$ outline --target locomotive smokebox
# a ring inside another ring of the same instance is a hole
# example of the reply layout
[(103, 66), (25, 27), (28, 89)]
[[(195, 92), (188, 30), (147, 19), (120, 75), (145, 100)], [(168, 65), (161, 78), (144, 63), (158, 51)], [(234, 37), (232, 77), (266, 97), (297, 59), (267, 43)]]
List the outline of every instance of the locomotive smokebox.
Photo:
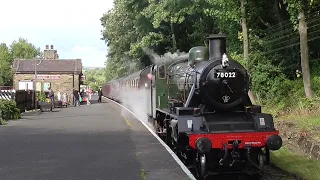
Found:
[(209, 58), (210, 60), (218, 58), (222, 58), (222, 56), (225, 52), (226, 54), (226, 35), (220, 34), (212, 34), (207, 38), (209, 41)]

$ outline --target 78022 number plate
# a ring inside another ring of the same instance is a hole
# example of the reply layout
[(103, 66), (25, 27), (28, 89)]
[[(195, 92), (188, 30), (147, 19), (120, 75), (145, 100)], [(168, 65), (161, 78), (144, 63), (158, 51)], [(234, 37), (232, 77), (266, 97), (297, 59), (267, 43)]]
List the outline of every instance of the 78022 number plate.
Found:
[(236, 78), (237, 75), (236, 72), (214, 72), (214, 78)]

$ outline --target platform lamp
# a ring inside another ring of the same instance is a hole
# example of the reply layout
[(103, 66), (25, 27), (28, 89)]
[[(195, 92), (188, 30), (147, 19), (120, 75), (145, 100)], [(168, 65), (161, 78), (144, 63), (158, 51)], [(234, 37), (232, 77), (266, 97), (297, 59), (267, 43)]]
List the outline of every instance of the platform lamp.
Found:
[[(37, 105), (36, 107), (37, 104), (36, 101), (37, 103), (36, 98), (36, 91), (37, 77), (37, 66), (41, 64), (42, 62), (42, 60), (41, 60), (39, 55), (37, 55), (35, 60), (34, 67), (35, 74), (33, 75), (35, 75), (34, 80), (34, 91), (33, 95), (34, 99), (34, 107), (36, 110)], [(40, 62), (38, 64), (37, 61), (39, 58)]]

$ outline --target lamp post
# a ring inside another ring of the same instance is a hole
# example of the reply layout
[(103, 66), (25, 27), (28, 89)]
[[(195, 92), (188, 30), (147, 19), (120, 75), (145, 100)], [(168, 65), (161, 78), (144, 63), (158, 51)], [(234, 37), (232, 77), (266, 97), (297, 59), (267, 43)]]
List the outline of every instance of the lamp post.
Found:
[(34, 76), (35, 74), (34, 81), (34, 94), (33, 92), (34, 98), (34, 107), (36, 110), (37, 105), (36, 107), (36, 91), (37, 77), (37, 66), (41, 64), (42, 62), (41, 58), (39, 63), (37, 63), (37, 61), (39, 58), (39, 56), (37, 56), (35, 60), (35, 61), (34, 65), (35, 64), (34, 68), (35, 72)]

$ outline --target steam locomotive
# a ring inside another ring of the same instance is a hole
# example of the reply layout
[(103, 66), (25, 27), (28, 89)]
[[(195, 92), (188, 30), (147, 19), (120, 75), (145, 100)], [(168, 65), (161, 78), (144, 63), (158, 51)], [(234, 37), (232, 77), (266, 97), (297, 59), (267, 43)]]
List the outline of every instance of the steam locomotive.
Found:
[(251, 87), (251, 76), (241, 64), (226, 55), (226, 35), (216, 34), (208, 37), (209, 47), (201, 46), (194, 47), (189, 50), (188, 58), (178, 60), (174, 62), (152, 65), (127, 77), (110, 81), (103, 88), (103, 92), (107, 97), (115, 100), (122, 101), (119, 96), (120, 91), (134, 91), (145, 90), (147, 114), (157, 133), (176, 153), (190, 170), (194, 170), (199, 179), (205, 179), (207, 175), (224, 173), (245, 172), (256, 174), (261, 172), (265, 164), (270, 163), (270, 150), (279, 150), (282, 145), (282, 140), (274, 126), (273, 116), (261, 112), (261, 106), (253, 105), (249, 98), (248, 93)]

